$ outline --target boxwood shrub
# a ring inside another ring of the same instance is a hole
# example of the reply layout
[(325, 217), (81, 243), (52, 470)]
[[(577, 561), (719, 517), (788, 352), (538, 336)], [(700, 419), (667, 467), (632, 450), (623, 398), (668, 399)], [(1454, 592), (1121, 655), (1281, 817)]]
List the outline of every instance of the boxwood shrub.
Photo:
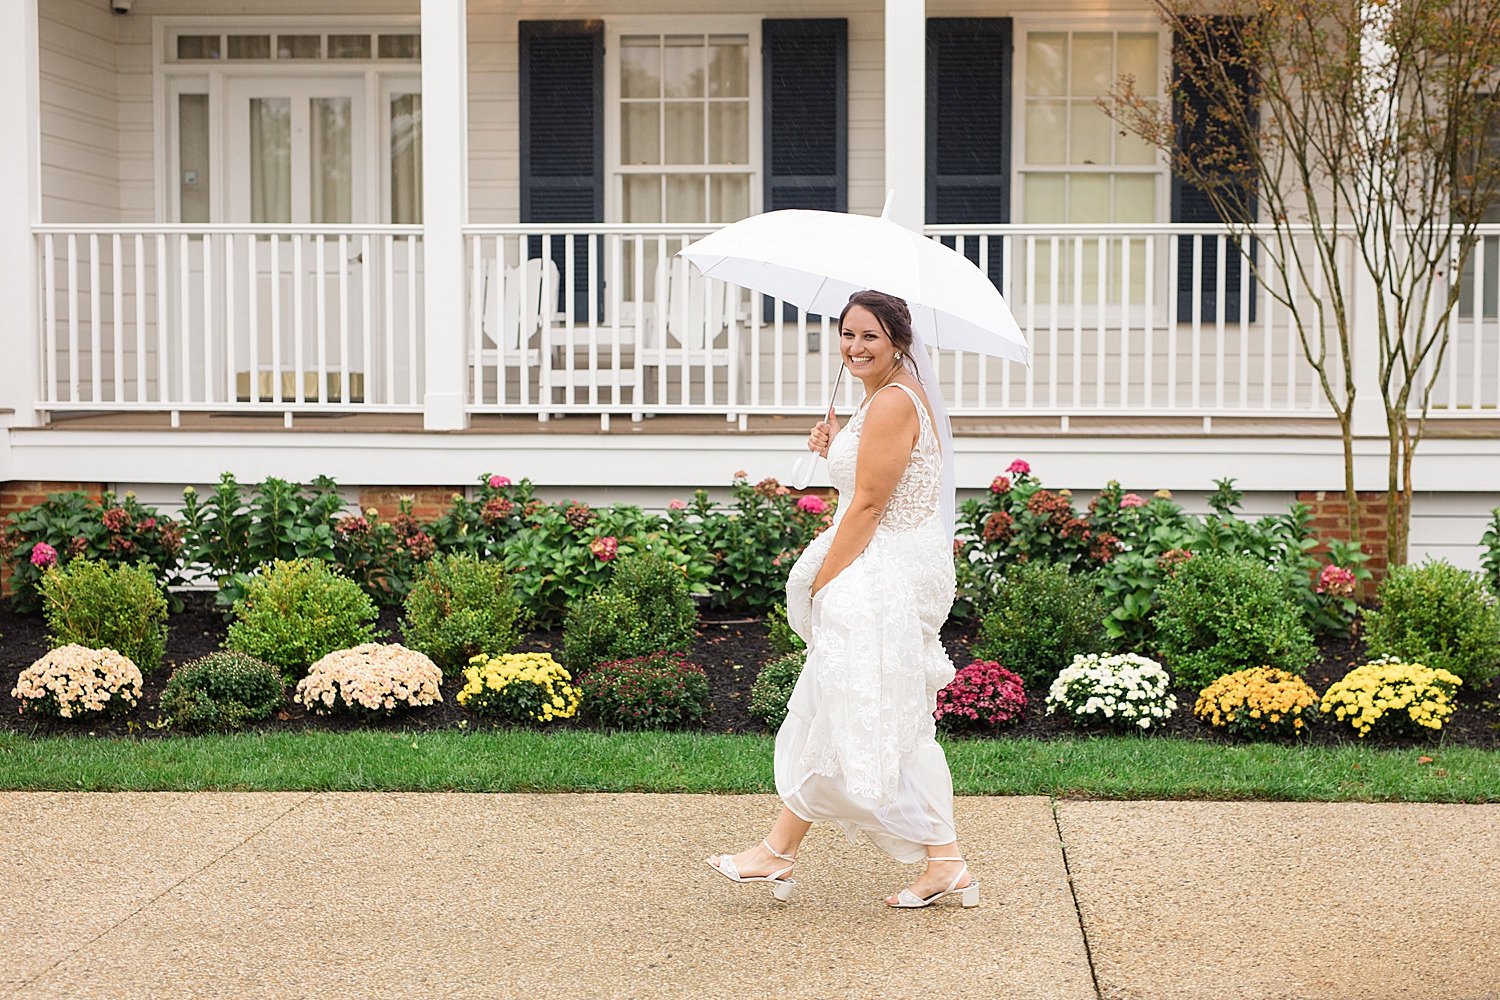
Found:
[(111, 567), (100, 561), (80, 558), (46, 571), (38, 587), (53, 648), (74, 644), (94, 649), (110, 648), (132, 660), (142, 673), (148, 673), (160, 666), (166, 647), (168, 603), (149, 566), (125, 565)]
[(378, 616), (375, 604), (353, 581), (336, 572), (320, 559), (299, 559), (287, 561), (277, 560), (249, 580), (244, 597), (233, 603), (234, 622), (229, 626), (226, 646), (278, 666), (289, 679), (301, 678), (312, 664), (331, 652), (371, 642), (377, 636), (370, 623)]
[(1365, 636), (1370, 654), (1449, 671), (1471, 685), (1484, 686), (1495, 676), (1500, 660), (1500, 607), (1479, 573), (1459, 569), (1447, 561), (1427, 561), (1420, 566), (1395, 567), (1377, 591), (1378, 607), (1365, 613)]
[(566, 666), (575, 673), (583, 673), (598, 663), (642, 657), (659, 652), (687, 652), (695, 635), (697, 610), (681, 569), (663, 557), (648, 552), (618, 558), (611, 581), (600, 591), (570, 605), (565, 621), (564, 644)]
[(408, 645), (428, 655), (446, 674), (458, 674), (475, 656), (496, 656), (508, 652), (522, 637), (517, 626), (519, 607), (509, 576), (499, 562), (484, 562), (471, 553), (449, 553), (434, 557), (418, 569), (412, 589), (405, 599), (405, 617), (402, 627)]

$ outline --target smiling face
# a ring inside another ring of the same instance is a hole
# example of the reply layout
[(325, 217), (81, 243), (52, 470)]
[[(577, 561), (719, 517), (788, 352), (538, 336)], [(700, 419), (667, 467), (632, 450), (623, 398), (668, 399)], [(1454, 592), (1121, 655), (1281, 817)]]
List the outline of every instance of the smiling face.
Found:
[(850, 371), (859, 378), (886, 378), (900, 364), (896, 360), (897, 349), (875, 315), (864, 306), (854, 305), (848, 309), (841, 324), (840, 335), (841, 354)]

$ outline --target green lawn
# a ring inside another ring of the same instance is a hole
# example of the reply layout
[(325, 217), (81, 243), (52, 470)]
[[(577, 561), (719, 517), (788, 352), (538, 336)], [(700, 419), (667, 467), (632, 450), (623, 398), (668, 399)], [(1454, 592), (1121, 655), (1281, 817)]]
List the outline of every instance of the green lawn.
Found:
[[(590, 732), (390, 733), (366, 732), (218, 736), (140, 740), (0, 736), (0, 790), (186, 791), (195, 790), (567, 791), (745, 793), (773, 791), (770, 738), (674, 733), (603, 734)], [(1500, 752), (1470, 749), (1382, 750), (1358, 746), (1337, 747), (1227, 746), (1178, 740), (1127, 737), (1050, 742), (1030, 740), (953, 741), (945, 747), (959, 794), (1228, 799), (1500, 802)]]

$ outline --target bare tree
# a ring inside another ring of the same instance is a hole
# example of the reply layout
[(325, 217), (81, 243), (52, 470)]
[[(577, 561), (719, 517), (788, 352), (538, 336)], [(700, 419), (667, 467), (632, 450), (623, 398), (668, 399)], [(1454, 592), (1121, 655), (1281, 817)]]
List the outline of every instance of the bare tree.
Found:
[[(1500, 65), (1500, 5), (1491, 0), (1153, 0), (1175, 37), (1170, 108), (1137, 92), (1136, 81), (1122, 77), (1104, 108), (1123, 126), (1165, 151), (1182, 182), (1203, 193), (1231, 230), (1265, 292), (1285, 309), (1340, 425), (1351, 537), (1359, 542), (1353, 442), (1354, 352), (1378, 346), (1380, 387), (1386, 415), (1389, 449), (1387, 546), (1391, 564), (1405, 562), (1409, 529), (1412, 455), (1421, 439), (1436, 374), (1443, 364), (1462, 273), (1486, 206), (1500, 185), (1500, 156), (1484, 156), (1485, 136), (1494, 129), (1496, 72)], [(1355, 343), (1353, 304), (1361, 268), (1374, 285), (1375, 317), (1359, 315), (1360, 343)]]

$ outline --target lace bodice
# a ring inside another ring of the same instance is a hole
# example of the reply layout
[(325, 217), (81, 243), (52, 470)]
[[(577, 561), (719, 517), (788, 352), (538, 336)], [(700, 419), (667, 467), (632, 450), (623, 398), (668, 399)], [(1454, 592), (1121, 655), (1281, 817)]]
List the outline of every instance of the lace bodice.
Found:
[[(909, 396), (918, 413), (920, 428), (917, 441), (910, 454), (905, 472), (892, 494), (879, 528), (906, 529), (917, 527), (939, 512), (942, 481), (941, 450), (928, 409), (913, 390), (899, 382), (883, 388), (897, 387)], [(867, 401), (836, 437), (828, 452), (830, 479), (840, 495), (839, 513), (843, 511), (855, 488), (860, 434), (869, 405)]]

